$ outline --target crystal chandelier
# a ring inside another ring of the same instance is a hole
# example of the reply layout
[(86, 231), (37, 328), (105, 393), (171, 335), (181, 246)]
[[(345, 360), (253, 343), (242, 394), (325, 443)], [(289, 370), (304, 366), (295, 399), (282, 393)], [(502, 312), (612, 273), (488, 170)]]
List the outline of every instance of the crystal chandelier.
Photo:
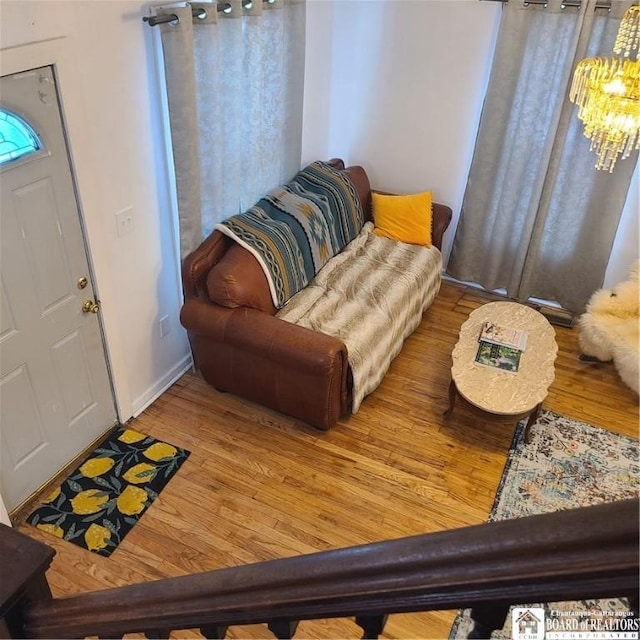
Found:
[(618, 158), (626, 158), (635, 150), (640, 149), (640, 63), (637, 59), (640, 36), (640, 6), (634, 5), (624, 14), (615, 42), (614, 53), (624, 56), (616, 58), (587, 58), (580, 61), (575, 70), (569, 96), (571, 101), (578, 106), (578, 117), (584, 124), (584, 135), (591, 140), (590, 149), (597, 154), (596, 168), (612, 172)]

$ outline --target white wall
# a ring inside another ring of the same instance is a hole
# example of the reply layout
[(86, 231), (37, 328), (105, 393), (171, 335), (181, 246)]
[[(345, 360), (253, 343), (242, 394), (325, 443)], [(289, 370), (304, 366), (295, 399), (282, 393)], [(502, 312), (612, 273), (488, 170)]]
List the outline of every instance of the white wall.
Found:
[[(454, 218), (445, 236), (444, 255), (448, 258), (465, 188), (501, 13), (501, 3), (472, 0), (308, 0), (303, 158), (305, 162), (337, 156), (352, 164), (365, 166), (374, 187), (401, 192), (413, 192), (432, 188), (435, 200), (453, 208)], [(604, 283), (615, 283), (625, 278), (632, 260), (638, 256), (638, 174), (636, 170)]]
[[(639, 231), (640, 221), (640, 163), (638, 163), (633, 176), (626, 202), (619, 224), (610, 259), (605, 276), (604, 283), (604, 288), (611, 288), (627, 279), (631, 267), (640, 254), (640, 235)], [(631, 158), (617, 162), (632, 162)]]
[[(98, 292), (102, 303), (102, 313), (120, 418), (124, 420), (139, 412), (190, 364), (187, 336), (179, 324), (180, 293), (169, 202), (162, 121), (155, 78), (151, 29), (140, 21), (146, 6), (143, 2), (106, 0), (30, 1), (1, 0), (0, 7), (0, 42), (4, 74), (7, 60), (19, 59), (37, 64), (51, 56), (57, 57), (61, 95)], [(115, 214), (129, 207), (133, 207), (134, 230), (123, 238), (117, 235)], [(171, 332), (160, 338), (159, 319), (167, 314)], [(40, 45), (12, 48), (34, 42)], [(54, 43), (41, 41), (63, 37)]]
[[(339, 156), (349, 163), (364, 165), (375, 188), (407, 192), (432, 189), (436, 200), (451, 206), (456, 217), (461, 205), (500, 15), (501, 3), (473, 0), (310, 0), (307, 9), (307, 37), (303, 161)], [(445, 240), (445, 254), (449, 251), (452, 235), (449, 231)]]

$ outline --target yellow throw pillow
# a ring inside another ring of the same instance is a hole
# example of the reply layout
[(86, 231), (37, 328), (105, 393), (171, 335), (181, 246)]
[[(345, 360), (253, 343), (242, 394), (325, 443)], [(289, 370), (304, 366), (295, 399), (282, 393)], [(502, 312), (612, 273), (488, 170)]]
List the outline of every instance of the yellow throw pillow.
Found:
[(374, 234), (407, 243), (427, 246), (431, 246), (432, 208), (432, 193), (428, 191), (411, 195), (389, 195), (372, 192), (372, 203), (375, 228)]

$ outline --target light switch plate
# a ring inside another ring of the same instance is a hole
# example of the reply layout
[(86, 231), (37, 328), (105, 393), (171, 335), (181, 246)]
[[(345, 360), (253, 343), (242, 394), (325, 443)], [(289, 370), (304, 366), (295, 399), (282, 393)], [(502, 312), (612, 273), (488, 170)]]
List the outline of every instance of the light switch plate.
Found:
[(127, 235), (133, 231), (134, 227), (134, 220), (133, 207), (129, 207), (116, 214), (117, 235), (121, 237)]

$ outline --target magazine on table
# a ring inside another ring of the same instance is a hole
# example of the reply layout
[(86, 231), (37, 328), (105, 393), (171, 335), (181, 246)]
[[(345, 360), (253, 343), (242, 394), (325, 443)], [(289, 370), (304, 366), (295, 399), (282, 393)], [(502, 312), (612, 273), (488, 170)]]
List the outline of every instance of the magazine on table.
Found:
[(481, 340), (475, 358), (475, 362), (483, 366), (495, 368), (514, 374), (518, 371), (522, 351), (512, 347)]
[(479, 339), (481, 341), (513, 348), (520, 351), (526, 351), (528, 333), (526, 331), (498, 324), (490, 321), (485, 321), (482, 327)]

